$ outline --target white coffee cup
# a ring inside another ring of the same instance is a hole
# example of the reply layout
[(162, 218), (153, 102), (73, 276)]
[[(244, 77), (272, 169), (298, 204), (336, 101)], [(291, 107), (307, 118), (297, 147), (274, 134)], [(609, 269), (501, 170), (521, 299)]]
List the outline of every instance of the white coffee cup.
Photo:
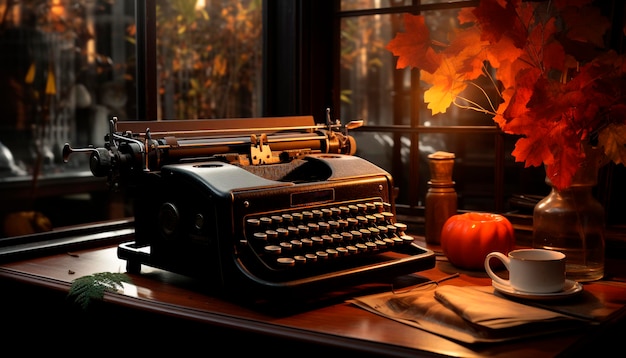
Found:
[[(506, 286), (515, 290), (530, 293), (552, 293), (562, 291), (566, 280), (565, 256), (562, 252), (540, 249), (521, 249), (514, 250), (505, 255), (499, 252), (492, 252), (487, 255), (485, 259), (484, 264), (486, 271), (493, 281), (501, 285)], [(505, 266), (509, 273), (509, 279), (507, 280), (497, 275), (492, 269), (490, 263), (491, 258), (499, 259)]]

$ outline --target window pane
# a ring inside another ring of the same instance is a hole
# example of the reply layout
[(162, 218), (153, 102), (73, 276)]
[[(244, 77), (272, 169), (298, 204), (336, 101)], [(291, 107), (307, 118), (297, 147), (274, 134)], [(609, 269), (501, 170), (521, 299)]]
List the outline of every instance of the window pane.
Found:
[(63, 162), (62, 148), (66, 142), (76, 149), (91, 145), (102, 147), (111, 117), (135, 117), (134, 108), (136, 94), (135, 81), (135, 2), (118, 0), (84, 0), (18, 1), (0, 0), (0, 10), (3, 15), (0, 36), (0, 150), (0, 196), (5, 204), (0, 209), (0, 237), (27, 234), (75, 224), (108, 219), (107, 190), (103, 178), (94, 178), (88, 168), (89, 155), (73, 155), (67, 163)]
[[(408, 204), (410, 189), (418, 189), (418, 205), (424, 205), (426, 192), (431, 175), (428, 165), (428, 154), (440, 150), (454, 153), (456, 158), (453, 174), (456, 189), (459, 195), (459, 210), (495, 211), (495, 191), (496, 181), (494, 165), (495, 161), (496, 133), (477, 133), (473, 134), (463, 133), (423, 133), (419, 135), (419, 163), (411, 163), (409, 155), (410, 139), (407, 135), (401, 135), (398, 141), (394, 141), (393, 134), (389, 132), (362, 132), (356, 131), (352, 133), (357, 143), (357, 155), (363, 157), (391, 173), (395, 145), (400, 145), (399, 153), (403, 170), (393, 176), (394, 186), (400, 188), (396, 202), (400, 204)], [(504, 162), (505, 170), (504, 186), (505, 197), (510, 197), (516, 194), (525, 194), (546, 195), (541, 190), (548, 190), (537, 178), (541, 178), (541, 168), (534, 170), (524, 169), (520, 163), (515, 163), (514, 158), (508, 156)], [(419, 166), (417, 178), (410, 178), (409, 166)], [(410, 188), (409, 185), (418, 186), (415, 188)], [(506, 145), (511, 145), (512, 141)]]
[(134, 103), (135, 91), (132, 85), (135, 77), (133, 60), (135, 56), (134, 41), (130, 40), (134, 34), (134, 3), (126, 1), (112, 1), (62, 0), (47, 2), (0, 0), (4, 17), (2, 26), (4, 30), (0, 36), (0, 90), (3, 99), (0, 103), (0, 110), (3, 114), (0, 123), (0, 142), (13, 155), (11, 163), (2, 165), (0, 176), (26, 175), (64, 172), (86, 168), (88, 156), (73, 156), (69, 163), (62, 163), (62, 147), (67, 141), (75, 147), (83, 147), (89, 144), (102, 145), (110, 117), (132, 115), (128, 111), (130, 103)]
[[(348, 17), (341, 20), (341, 113), (344, 120), (350, 120), (363, 119), (367, 125), (387, 125), (392, 124), (393, 76), (395, 65), (395, 60), (390, 52), (385, 49), (385, 45), (391, 38), (391, 17), (396, 15), (376, 15), (374, 16)], [(407, 80), (406, 87), (411, 86)]]
[(160, 117), (166, 119), (226, 118), (257, 117), (261, 114), (260, 102), (262, 37), (262, 9), (260, 0), (218, 1), (194, 0), (157, 0), (157, 44), (160, 97)]

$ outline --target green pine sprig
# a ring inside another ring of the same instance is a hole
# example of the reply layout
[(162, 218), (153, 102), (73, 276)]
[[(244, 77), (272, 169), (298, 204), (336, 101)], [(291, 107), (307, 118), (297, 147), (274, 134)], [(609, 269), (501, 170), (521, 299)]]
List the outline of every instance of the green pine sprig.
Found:
[(80, 277), (72, 281), (68, 295), (68, 297), (74, 299), (74, 302), (86, 310), (92, 300), (102, 300), (105, 292), (117, 292), (117, 290), (123, 288), (122, 282), (130, 283), (131, 279), (125, 274), (121, 273), (103, 272)]

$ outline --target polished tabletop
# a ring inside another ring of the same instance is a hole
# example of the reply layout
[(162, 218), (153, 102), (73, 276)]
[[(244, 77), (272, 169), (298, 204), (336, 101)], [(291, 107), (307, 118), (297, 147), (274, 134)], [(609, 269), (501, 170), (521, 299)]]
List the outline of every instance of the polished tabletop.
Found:
[[(285, 305), (262, 305), (245, 299), (241, 302), (223, 298), (200, 280), (149, 267), (144, 265), (140, 274), (129, 274), (133, 284), (125, 285), (123, 292), (105, 294), (105, 301), (134, 309), (186, 318), (209, 325), (240, 329), (255, 333), (283, 336), (287, 339), (301, 339), (310, 342), (388, 356), (444, 355), (470, 357), (478, 356), (509, 357), (550, 357), (575, 350), (604, 336), (604, 324), (585, 330), (534, 337), (531, 345), (527, 339), (502, 343), (474, 345), (462, 344), (375, 314), (355, 306), (346, 299), (365, 293), (391, 290), (387, 284), (364, 285), (314, 303)], [(79, 277), (100, 272), (126, 272), (126, 262), (117, 257), (117, 245), (107, 245), (18, 260), (0, 265), (0, 277), (7, 278), (59, 290), (68, 290), (72, 281)], [(623, 322), (626, 312), (626, 277), (623, 261), (607, 261), (607, 279), (584, 284), (584, 289), (605, 302), (623, 306), (606, 321)], [(434, 268), (418, 272), (413, 275), (421, 280), (438, 280), (459, 272), (459, 275), (441, 282), (440, 285), (475, 286), (491, 286), (491, 281), (484, 272), (474, 272), (459, 270), (449, 263), (443, 255), (439, 254)]]

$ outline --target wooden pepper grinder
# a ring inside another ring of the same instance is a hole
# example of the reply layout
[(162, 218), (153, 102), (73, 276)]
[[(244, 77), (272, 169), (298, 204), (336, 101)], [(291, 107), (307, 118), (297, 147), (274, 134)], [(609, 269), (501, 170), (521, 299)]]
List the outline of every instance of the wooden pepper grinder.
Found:
[(455, 154), (439, 151), (428, 155), (431, 180), (428, 182), (429, 188), (426, 195), (425, 212), (425, 238), (427, 243), (432, 244), (440, 244), (441, 230), (446, 220), (451, 216), (457, 214), (457, 194), (454, 187), (455, 182), (452, 180), (452, 176)]

